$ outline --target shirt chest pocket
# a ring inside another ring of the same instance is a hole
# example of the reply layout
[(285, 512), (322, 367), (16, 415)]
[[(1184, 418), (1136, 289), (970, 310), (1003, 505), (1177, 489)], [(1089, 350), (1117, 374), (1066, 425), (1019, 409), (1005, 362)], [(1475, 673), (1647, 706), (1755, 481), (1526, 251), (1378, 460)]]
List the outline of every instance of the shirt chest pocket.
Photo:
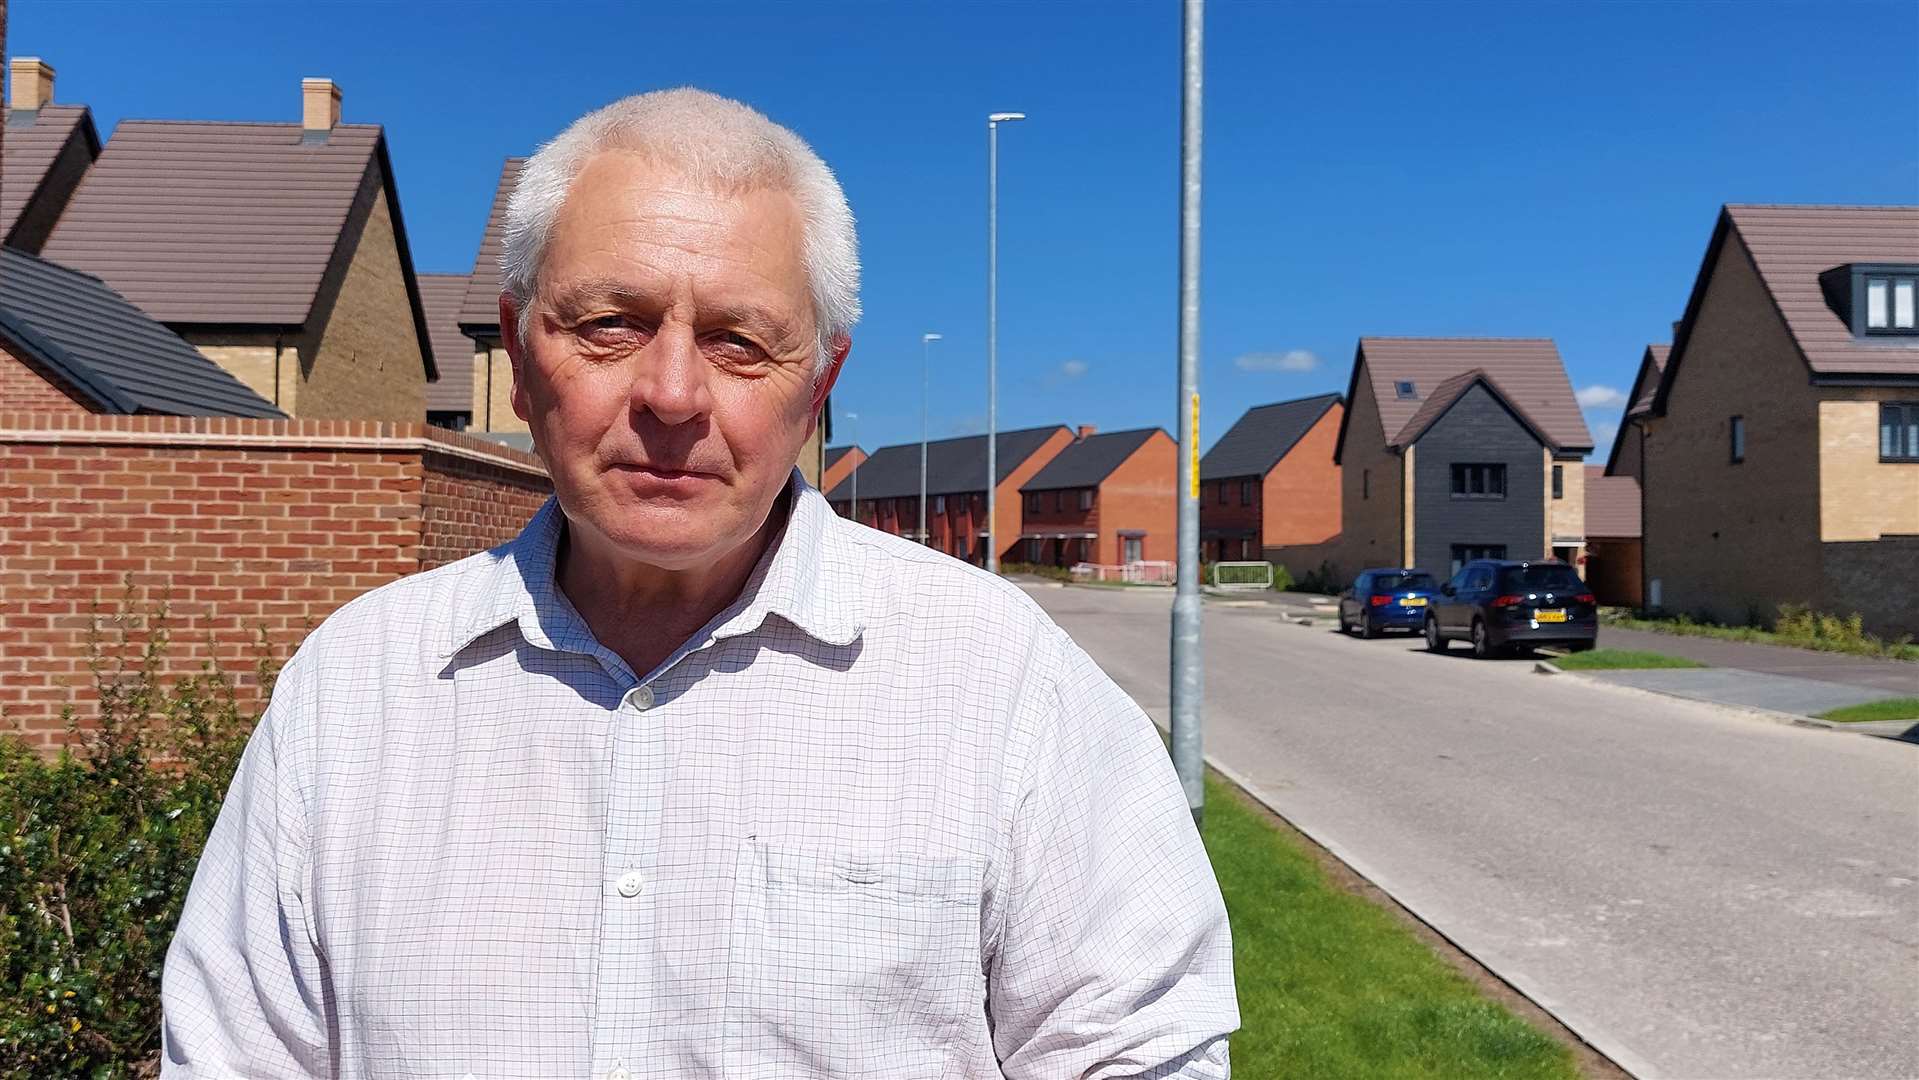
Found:
[(985, 982), (980, 959), (980, 896), (984, 864), (970, 859), (933, 859), (888, 852), (853, 852), (787, 847), (748, 837), (740, 849), (735, 881), (727, 976), (727, 1076), (756, 1078), (835, 1077), (937, 1078), (971, 1076), (990, 1050), (985, 1021)]

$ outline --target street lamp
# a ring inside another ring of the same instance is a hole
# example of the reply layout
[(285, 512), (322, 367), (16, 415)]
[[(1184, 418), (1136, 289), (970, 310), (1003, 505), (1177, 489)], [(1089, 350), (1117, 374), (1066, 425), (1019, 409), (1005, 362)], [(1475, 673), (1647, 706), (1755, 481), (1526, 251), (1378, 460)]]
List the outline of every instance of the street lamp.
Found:
[[(856, 461), (851, 473), (851, 519), (854, 523), (858, 523), (858, 508), (857, 497), (858, 483), (857, 478), (861, 462)], [(849, 433), (851, 444), (848, 454), (857, 451), (858, 447), (857, 428), (853, 426)], [(847, 412), (842, 415), (850, 426), (855, 425), (859, 418), (857, 412)]]
[(943, 338), (939, 333), (928, 332), (922, 335), (923, 353), (922, 388), (922, 434), (920, 452), (919, 530), (922, 543), (931, 546), (927, 523), (927, 462), (928, 394), (930, 363), (930, 344)]
[(988, 115), (989, 146), (988, 230), (989, 234), (988, 301), (988, 395), (986, 500), (987, 538), (986, 569), (996, 574), (999, 566), (996, 515), (997, 462), (996, 457), (997, 427), (997, 399), (996, 380), (997, 358), (997, 131), (999, 124), (1027, 119), (1025, 114), (1017, 112), (997, 112)]

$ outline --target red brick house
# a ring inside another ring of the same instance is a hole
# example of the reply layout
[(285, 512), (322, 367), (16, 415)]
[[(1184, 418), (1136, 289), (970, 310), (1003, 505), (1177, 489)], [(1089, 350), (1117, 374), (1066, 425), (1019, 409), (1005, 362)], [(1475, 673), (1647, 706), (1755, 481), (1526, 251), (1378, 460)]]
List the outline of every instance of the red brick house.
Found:
[(1202, 558), (1213, 561), (1267, 559), (1297, 570), (1310, 569), (1331, 556), (1329, 545), (1336, 541), (1341, 527), (1340, 471), (1333, 455), (1344, 408), (1342, 395), (1332, 393), (1250, 408), (1200, 460), (1200, 538)]
[(852, 471), (867, 459), (866, 453), (859, 446), (827, 448), (824, 452), (823, 470), (818, 487), (823, 491), (830, 491), (850, 476)]
[(1115, 565), (1145, 560), (1176, 561), (1176, 527), (1177, 443), (1161, 428), (1095, 434), (1091, 427), (1080, 427), (1077, 437), (1021, 486), (1023, 517), (1020, 549), (1009, 560), (1066, 567), (1082, 562)]
[(0, 120), (6, 126), (3, 153), (0, 157), (0, 245), (38, 254), (86, 171), (101, 153), (101, 142), (87, 106), (53, 104), (54, 68), (37, 58), (17, 57), (11, 63), (13, 95), (7, 115)]
[[(979, 435), (930, 441), (926, 446), (927, 537), (918, 537), (921, 444), (917, 442), (879, 448), (826, 494), (838, 513), (887, 532), (919, 539), (940, 551), (982, 566), (987, 532), (985, 514), (986, 436)], [(996, 495), (1001, 562), (1019, 561), (1023, 521), (1020, 487), (1074, 441), (1074, 433), (1064, 425), (999, 432), (996, 453), (998, 476)], [(857, 486), (858, 506), (855, 516), (852, 500)]]

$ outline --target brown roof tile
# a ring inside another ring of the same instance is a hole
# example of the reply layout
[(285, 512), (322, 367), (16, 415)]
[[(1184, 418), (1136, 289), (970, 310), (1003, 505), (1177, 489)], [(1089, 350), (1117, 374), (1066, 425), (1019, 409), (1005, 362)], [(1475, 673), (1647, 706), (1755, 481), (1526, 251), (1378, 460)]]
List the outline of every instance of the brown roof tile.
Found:
[(44, 106), (32, 115), (19, 110), (7, 119), (0, 167), (0, 240), (7, 238), (28, 202), (37, 196), (51, 166), (70, 140), (77, 136), (87, 141), (94, 156), (98, 156), (99, 140), (87, 106), (53, 104)]
[(295, 326), (305, 324), (356, 195), (382, 137), (378, 125), (339, 125), (324, 143), (306, 144), (298, 124), (123, 121), (77, 192), (44, 250), (47, 257), (99, 276), (130, 300), (164, 322)]
[(473, 407), (472, 379), (474, 342), (460, 331), (458, 316), (468, 283), (468, 274), (420, 273), (418, 277), (422, 301), (441, 378), (426, 387), (426, 409), (436, 411), (471, 411)]
[(1585, 469), (1585, 533), (1590, 538), (1636, 538), (1641, 536), (1641, 504), (1640, 485), (1633, 476), (1607, 476), (1603, 467), (1588, 465)]
[(1648, 344), (1630, 392), (1631, 401), (1625, 414), (1630, 417), (1642, 414), (1650, 410), (1655, 395), (1671, 349), (1670, 344)]
[[(1725, 212), (1752, 255), (1755, 264), (1813, 372), (1823, 374), (1919, 376), (1919, 345), (1911, 342), (1859, 341), (1848, 325), (1827, 303), (1819, 279), (1820, 272), (1850, 263), (1890, 263), (1919, 264), (1919, 207), (1728, 205)], [(1701, 273), (1701, 287), (1711, 267)]]
[[(1366, 369), (1384, 430), (1358, 434), (1394, 445), (1427, 400), (1447, 381), (1479, 369), (1521, 415), (1526, 417), (1559, 450), (1591, 449), (1593, 442), (1552, 339), (1397, 338), (1361, 338), (1354, 374), (1355, 386), (1361, 364)], [(1394, 386), (1399, 381), (1413, 381), (1416, 394), (1410, 399), (1399, 399)]]
[(1474, 385), (1483, 383), (1542, 443), (1550, 444), (1552, 440), (1528, 412), (1508, 395), (1487, 371), (1477, 368), (1449, 378), (1431, 391), (1405, 426), (1388, 443), (1396, 448), (1413, 444), (1460, 398)]
[(503, 249), (504, 222), (507, 204), (526, 158), (507, 158), (504, 162), (484, 235), (473, 265), (465, 298), (459, 313), (459, 323), (473, 332), (494, 335), (499, 334), (498, 299), (501, 289), (500, 259)]

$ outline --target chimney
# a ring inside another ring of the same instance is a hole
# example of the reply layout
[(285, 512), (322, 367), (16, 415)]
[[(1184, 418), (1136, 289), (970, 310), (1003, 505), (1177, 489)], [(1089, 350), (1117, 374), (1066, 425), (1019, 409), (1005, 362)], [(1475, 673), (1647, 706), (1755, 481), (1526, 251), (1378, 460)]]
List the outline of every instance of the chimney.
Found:
[(330, 132), (340, 121), (341, 90), (330, 78), (303, 78), (302, 83), (303, 113), (303, 132), (307, 141), (324, 142)]
[(1096, 433), (1096, 427), (1092, 425), (1080, 425), (1077, 430), (1076, 439), (1083, 440)]
[(15, 57), (11, 62), (12, 90), (12, 110), (34, 113), (52, 102), (54, 87), (55, 69), (44, 61), (35, 57)]

